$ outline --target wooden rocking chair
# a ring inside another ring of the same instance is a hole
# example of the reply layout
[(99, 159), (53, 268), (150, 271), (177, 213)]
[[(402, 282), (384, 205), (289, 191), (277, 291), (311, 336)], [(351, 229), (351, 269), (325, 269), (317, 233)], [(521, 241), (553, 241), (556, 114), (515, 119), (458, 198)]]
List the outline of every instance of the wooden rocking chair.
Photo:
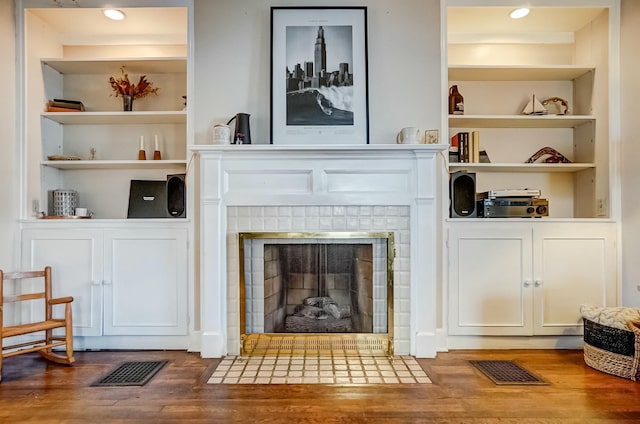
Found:
[[(0, 269), (0, 342), (2, 346), (0, 358), (0, 382), (2, 378), (2, 360), (7, 357), (37, 351), (43, 357), (54, 362), (64, 364), (71, 364), (75, 360), (73, 356), (72, 321), (71, 303), (74, 297), (52, 298), (52, 286), (51, 267), (47, 266), (44, 270), (40, 271), (4, 273)], [(4, 326), (3, 319), (4, 306), (10, 303), (18, 304), (19, 302), (36, 300), (44, 298), (44, 320), (40, 321), (8, 326)], [(4, 281), (13, 280), (22, 285), (23, 281), (16, 281), (42, 278), (44, 285), (44, 291), (17, 294), (13, 295), (4, 295)], [(37, 340), (28, 341), (4, 346), (5, 339), (18, 336), (22, 336), (39, 332), (44, 332), (44, 338), (37, 337)], [(53, 319), (53, 305), (65, 304), (64, 318)], [(66, 355), (62, 355), (54, 352), (52, 348), (65, 345)], [(64, 336), (54, 336), (52, 331), (57, 328), (64, 328)]]

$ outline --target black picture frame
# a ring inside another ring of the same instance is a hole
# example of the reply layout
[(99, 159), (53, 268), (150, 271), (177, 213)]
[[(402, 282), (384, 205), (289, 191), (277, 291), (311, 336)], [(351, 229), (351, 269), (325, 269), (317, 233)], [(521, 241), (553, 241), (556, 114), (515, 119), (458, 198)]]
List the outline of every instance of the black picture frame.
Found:
[(271, 113), (270, 144), (301, 145), (369, 144), (367, 7), (271, 7)]

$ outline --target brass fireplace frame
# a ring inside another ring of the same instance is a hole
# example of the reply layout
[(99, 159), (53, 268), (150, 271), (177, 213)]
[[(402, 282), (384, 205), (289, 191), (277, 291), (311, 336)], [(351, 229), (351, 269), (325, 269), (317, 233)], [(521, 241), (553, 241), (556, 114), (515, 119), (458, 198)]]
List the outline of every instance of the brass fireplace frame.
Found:
[[(393, 355), (394, 308), (393, 290), (394, 286), (394, 269), (395, 247), (393, 232), (238, 232), (239, 242), (239, 298), (241, 355), (279, 355), (286, 354), (295, 356), (314, 355), (330, 355), (334, 354), (349, 355), (380, 355), (389, 356)], [(244, 242), (252, 239), (386, 239), (387, 249), (387, 333), (246, 333), (246, 308)]]

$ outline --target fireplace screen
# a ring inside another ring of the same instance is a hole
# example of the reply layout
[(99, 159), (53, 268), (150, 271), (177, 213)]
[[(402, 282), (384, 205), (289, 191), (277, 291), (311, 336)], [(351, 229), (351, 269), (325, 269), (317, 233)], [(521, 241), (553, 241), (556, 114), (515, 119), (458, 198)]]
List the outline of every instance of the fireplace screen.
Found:
[(324, 234), (284, 233), (240, 233), (241, 281), (241, 326), (244, 330), (243, 334), (327, 334), (388, 334), (391, 324), (388, 318), (392, 316), (392, 280), (393, 240), (392, 233), (328, 233)]
[(264, 331), (268, 333), (326, 333), (373, 333), (373, 256), (371, 244), (319, 244), (264, 244), (265, 289), (264, 294)]

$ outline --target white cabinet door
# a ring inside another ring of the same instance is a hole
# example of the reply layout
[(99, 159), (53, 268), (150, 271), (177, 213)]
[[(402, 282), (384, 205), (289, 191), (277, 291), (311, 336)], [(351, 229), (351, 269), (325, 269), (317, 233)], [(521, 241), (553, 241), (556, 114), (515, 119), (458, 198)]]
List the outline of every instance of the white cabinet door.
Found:
[(449, 335), (576, 335), (582, 333), (582, 323), (579, 308), (582, 303), (612, 306), (616, 304), (617, 277), (616, 272), (615, 223), (496, 222), (450, 223), (449, 239)]
[(458, 223), (450, 226), (449, 239), (449, 335), (519, 335), (531, 333), (532, 291), (531, 273), (532, 238), (530, 226), (509, 226), (487, 223), (480, 225), (473, 223)]
[(117, 230), (105, 230), (105, 292), (104, 335), (187, 335), (187, 306), (187, 229), (163, 229)]
[(41, 269), (48, 265), (52, 267), (53, 290), (54, 296), (73, 296), (74, 300), (72, 306), (74, 336), (94, 336), (102, 334), (102, 307), (103, 243), (101, 230), (73, 229), (24, 229), (22, 236), (22, 269)]
[(612, 306), (616, 304), (616, 295), (615, 228), (613, 224), (603, 223), (548, 223), (534, 227), (534, 333), (543, 335), (568, 334), (582, 334), (582, 321), (579, 308), (582, 303)]

